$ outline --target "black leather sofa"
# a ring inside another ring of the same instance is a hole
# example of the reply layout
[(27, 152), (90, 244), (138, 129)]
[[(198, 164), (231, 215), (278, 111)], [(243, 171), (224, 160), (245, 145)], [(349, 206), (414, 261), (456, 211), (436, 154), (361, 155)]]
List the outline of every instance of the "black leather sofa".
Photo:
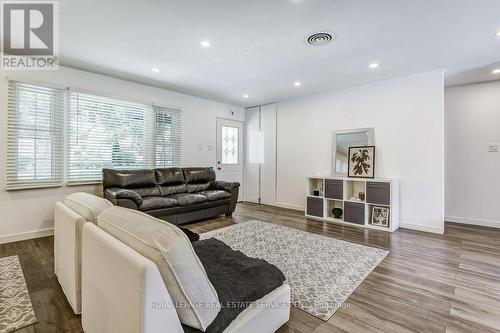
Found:
[(123, 170), (103, 169), (103, 187), (104, 197), (116, 205), (138, 210), (175, 224), (183, 224), (212, 217), (223, 214), (229, 216), (234, 212), (238, 198), (240, 184), (235, 182), (230, 183), (216, 180), (214, 168), (162, 168), (164, 169), (141, 170)]

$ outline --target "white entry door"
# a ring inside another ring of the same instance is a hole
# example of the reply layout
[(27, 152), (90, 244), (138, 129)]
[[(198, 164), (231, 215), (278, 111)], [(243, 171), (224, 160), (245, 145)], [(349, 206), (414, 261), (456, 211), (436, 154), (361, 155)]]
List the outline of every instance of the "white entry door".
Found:
[[(217, 177), (218, 179), (230, 182), (238, 182), (243, 186), (243, 122), (220, 118), (217, 118)], [(239, 200), (242, 200), (242, 189), (240, 186)]]

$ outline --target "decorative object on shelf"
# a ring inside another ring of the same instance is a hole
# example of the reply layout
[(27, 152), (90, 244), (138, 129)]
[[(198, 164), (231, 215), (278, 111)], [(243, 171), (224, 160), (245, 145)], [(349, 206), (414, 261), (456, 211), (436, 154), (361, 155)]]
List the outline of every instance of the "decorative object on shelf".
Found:
[(332, 214), (334, 218), (339, 219), (342, 217), (343, 211), (341, 208), (333, 208), (332, 210)]
[(372, 209), (371, 219), (370, 224), (377, 226), (388, 227), (389, 227), (390, 209), (389, 207), (385, 207), (373, 206)]
[(364, 201), (365, 199), (365, 193), (363, 192), (359, 192), (358, 196), (359, 200)]
[(374, 178), (375, 176), (374, 170), (375, 164), (375, 146), (364, 146), (360, 147), (349, 147), (348, 166), (348, 177), (363, 178)]
[(370, 146), (374, 145), (374, 128), (359, 128), (357, 129), (339, 130), (335, 130), (333, 134), (333, 152), (332, 171), (332, 175), (337, 176), (347, 176), (348, 170), (348, 148), (358, 146)]
[(320, 191), (318, 190), (314, 190), (313, 193), (314, 196), (320, 196)]

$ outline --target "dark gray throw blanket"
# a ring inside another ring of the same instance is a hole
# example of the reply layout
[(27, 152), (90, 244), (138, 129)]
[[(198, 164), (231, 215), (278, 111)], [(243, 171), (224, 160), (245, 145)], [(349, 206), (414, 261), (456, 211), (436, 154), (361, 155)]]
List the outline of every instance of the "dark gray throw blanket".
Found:
[(179, 227), (189, 239), (191, 243), (192, 243), (199, 240), (200, 238), (199, 234), (193, 232), (186, 228), (180, 227)]
[[(206, 333), (220, 333), (251, 303), (263, 297), (267, 294), (281, 286), (285, 282), (285, 277), (281, 271), (275, 266), (262, 259), (250, 258), (243, 253), (232, 249), (224, 243), (214, 238), (206, 239), (192, 243), (194, 249), (205, 269), (210, 280), (217, 292), (221, 306), (221, 310), (214, 321), (207, 328)], [(202, 331), (183, 325), (184, 332), (189, 333)]]

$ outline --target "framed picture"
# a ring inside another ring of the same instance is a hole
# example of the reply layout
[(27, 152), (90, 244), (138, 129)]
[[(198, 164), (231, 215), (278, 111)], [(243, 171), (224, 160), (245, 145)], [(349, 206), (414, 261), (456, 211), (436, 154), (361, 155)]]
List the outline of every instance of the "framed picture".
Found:
[(385, 227), (389, 227), (390, 213), (390, 209), (389, 207), (385, 207), (373, 206), (372, 208), (371, 219), (370, 224), (372, 225)]
[(375, 169), (375, 146), (362, 146), (358, 147), (349, 147), (348, 166), (348, 177), (363, 178), (374, 178), (375, 176), (374, 167)]

